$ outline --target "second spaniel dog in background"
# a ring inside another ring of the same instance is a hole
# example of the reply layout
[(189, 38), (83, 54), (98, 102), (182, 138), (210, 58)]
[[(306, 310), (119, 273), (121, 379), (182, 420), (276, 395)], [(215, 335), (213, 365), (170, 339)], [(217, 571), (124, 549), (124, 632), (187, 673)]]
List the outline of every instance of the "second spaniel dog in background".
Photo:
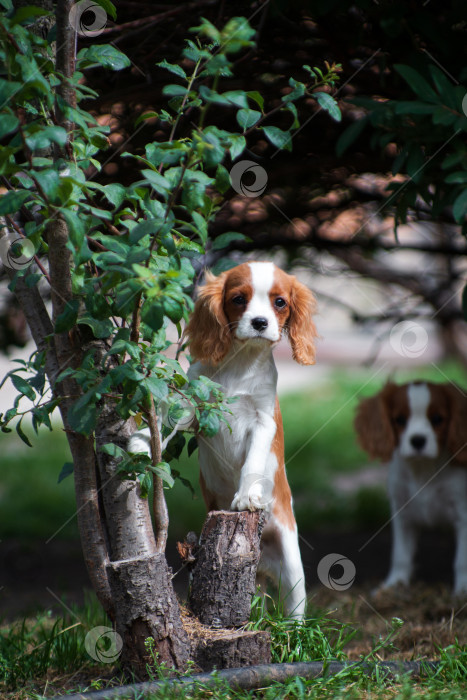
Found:
[[(301, 619), (305, 609), (305, 585), (291, 495), (285, 472), (282, 418), (277, 397), (277, 372), (272, 353), (273, 349), (285, 332), (291, 344), (293, 357), (299, 364), (313, 364), (315, 357), (314, 341), (316, 333), (312, 318), (315, 308), (314, 296), (307, 287), (269, 262), (253, 262), (242, 264), (217, 276), (207, 273), (205, 285), (201, 289), (187, 328), (189, 346), (194, 362), (189, 371), (190, 380), (203, 374), (221, 385), (227, 397), (237, 397), (231, 405), (232, 415), (227, 416), (230, 427), (223, 424), (214, 438), (199, 438), (200, 483), (207, 510), (264, 510), (267, 518), (261, 541), (262, 550), (258, 576), (269, 576), (281, 586), (286, 613)], [(131, 451), (141, 451), (140, 432), (129, 441)]]
[(450, 384), (437, 384), (419, 381), (399, 386), (389, 382), (376, 396), (362, 400), (358, 408), (355, 425), (360, 444), (371, 456), (389, 463), (388, 487), (391, 510), (393, 540), (390, 571), (382, 587), (409, 583), (412, 575), (417, 533), (420, 527), (429, 527), (443, 522), (454, 526), (457, 541), (454, 568), (454, 595), (467, 595), (467, 399), (461, 390)]

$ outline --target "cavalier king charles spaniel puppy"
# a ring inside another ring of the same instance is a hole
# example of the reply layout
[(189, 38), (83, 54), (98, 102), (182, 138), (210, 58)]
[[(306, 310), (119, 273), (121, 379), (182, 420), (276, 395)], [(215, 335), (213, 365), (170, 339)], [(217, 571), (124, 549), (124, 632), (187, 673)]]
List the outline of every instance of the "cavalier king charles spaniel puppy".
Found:
[(454, 567), (454, 595), (467, 595), (467, 397), (460, 389), (451, 384), (439, 384), (418, 381), (399, 386), (389, 382), (376, 396), (362, 400), (356, 413), (355, 426), (360, 444), (372, 458), (378, 458), (389, 463), (388, 482), (393, 539), (390, 571), (381, 588), (388, 588), (399, 584), (408, 585), (412, 574), (417, 532), (420, 528), (444, 522), (454, 527), (457, 543)]
[[(247, 262), (215, 276), (208, 272), (187, 327), (189, 349), (194, 362), (189, 371), (190, 380), (204, 375), (221, 385), (226, 397), (236, 397), (230, 407), (233, 415), (227, 415), (229, 426), (222, 424), (217, 434), (209, 438), (198, 435), (201, 490), (208, 510), (264, 510), (267, 519), (262, 535), (258, 579), (264, 583), (264, 577), (270, 577), (281, 589), (286, 614), (301, 619), (305, 609), (305, 584), (290, 490), (285, 471), (283, 427), (276, 389), (277, 373), (272, 352), (284, 333), (291, 343), (293, 357), (300, 365), (314, 364), (316, 331), (312, 318), (316, 305), (315, 298), (308, 288), (270, 262)], [(133, 441), (132, 451), (141, 451), (140, 446)]]

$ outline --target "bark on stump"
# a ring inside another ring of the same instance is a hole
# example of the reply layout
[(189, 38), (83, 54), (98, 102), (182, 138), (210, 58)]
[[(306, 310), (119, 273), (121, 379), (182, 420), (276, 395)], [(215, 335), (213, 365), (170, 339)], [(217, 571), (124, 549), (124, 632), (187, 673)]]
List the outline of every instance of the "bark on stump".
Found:
[(189, 607), (203, 625), (211, 629), (211, 633), (201, 634), (193, 650), (193, 660), (204, 670), (215, 668), (230, 668), (239, 666), (270, 662), (270, 636), (268, 632), (258, 631), (250, 632), (231, 630), (242, 626), (249, 620), (252, 598), (256, 590), (256, 571), (260, 555), (260, 539), (265, 517), (261, 512), (249, 512), (211, 511), (207, 516), (201, 536), (196, 563), (192, 572), (192, 580), (189, 598)]
[(190, 651), (190, 641), (181, 621), (179, 604), (173, 589), (171, 577), (172, 573), (163, 554), (155, 554), (148, 557), (114, 562), (108, 565), (109, 582), (116, 613), (116, 630), (123, 640), (122, 666), (143, 679), (147, 678), (146, 662), (152, 665), (151, 657), (143, 642), (148, 636), (155, 640), (154, 649), (158, 654), (158, 662), (165, 662), (171, 667), (183, 669), (188, 662)]

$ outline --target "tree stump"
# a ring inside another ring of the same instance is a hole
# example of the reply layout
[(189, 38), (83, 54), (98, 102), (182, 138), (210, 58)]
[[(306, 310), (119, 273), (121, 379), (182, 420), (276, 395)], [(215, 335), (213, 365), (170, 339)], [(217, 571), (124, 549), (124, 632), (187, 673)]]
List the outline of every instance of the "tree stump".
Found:
[(190, 641), (181, 621), (179, 604), (172, 587), (172, 573), (167, 564), (164, 554), (154, 554), (149, 557), (124, 560), (110, 563), (107, 568), (110, 586), (116, 614), (116, 631), (123, 640), (122, 666), (142, 679), (147, 678), (146, 663), (153, 664), (148, 648), (144, 644), (144, 640), (150, 636), (155, 640), (154, 649), (158, 654), (158, 662), (166, 662), (169, 666), (182, 670), (188, 662), (190, 651)]
[(192, 658), (201, 669), (207, 671), (216, 668), (230, 668), (271, 662), (270, 632), (232, 629), (242, 626), (249, 621), (252, 598), (256, 590), (256, 571), (260, 555), (260, 539), (265, 517), (261, 512), (248, 512), (212, 511), (207, 515), (196, 554), (196, 563), (192, 571), (192, 580), (189, 597), (189, 607), (199, 620), (189, 625), (189, 634), (192, 640)]
[(260, 555), (260, 538), (265, 518), (260, 511), (250, 512), (210, 511), (207, 516), (200, 539), (197, 560), (192, 573), (192, 580), (189, 598), (189, 607), (202, 624), (216, 628), (235, 628), (243, 625), (250, 619), (251, 601), (256, 589), (256, 571)]

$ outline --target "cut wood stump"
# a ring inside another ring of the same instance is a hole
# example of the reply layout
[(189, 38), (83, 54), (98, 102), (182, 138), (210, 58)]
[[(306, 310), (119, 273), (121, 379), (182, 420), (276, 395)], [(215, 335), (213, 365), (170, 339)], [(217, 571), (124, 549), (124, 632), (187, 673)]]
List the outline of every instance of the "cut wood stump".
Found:
[(250, 512), (210, 511), (207, 516), (200, 539), (197, 560), (192, 573), (192, 581), (189, 598), (189, 607), (203, 624), (215, 628), (237, 628), (248, 622), (251, 608), (251, 601), (256, 589), (256, 571), (260, 555), (260, 538), (265, 517), (260, 511)]
[(264, 631), (248, 631), (236, 629), (246, 624), (250, 616), (252, 598), (256, 590), (256, 571), (260, 555), (260, 539), (265, 517), (261, 512), (249, 512), (211, 511), (206, 518), (196, 555), (196, 563), (193, 568), (189, 600), (190, 611), (199, 619), (189, 625), (187, 630), (192, 642), (192, 658), (202, 670), (230, 668), (261, 663), (269, 663), (271, 659), (270, 634)]

